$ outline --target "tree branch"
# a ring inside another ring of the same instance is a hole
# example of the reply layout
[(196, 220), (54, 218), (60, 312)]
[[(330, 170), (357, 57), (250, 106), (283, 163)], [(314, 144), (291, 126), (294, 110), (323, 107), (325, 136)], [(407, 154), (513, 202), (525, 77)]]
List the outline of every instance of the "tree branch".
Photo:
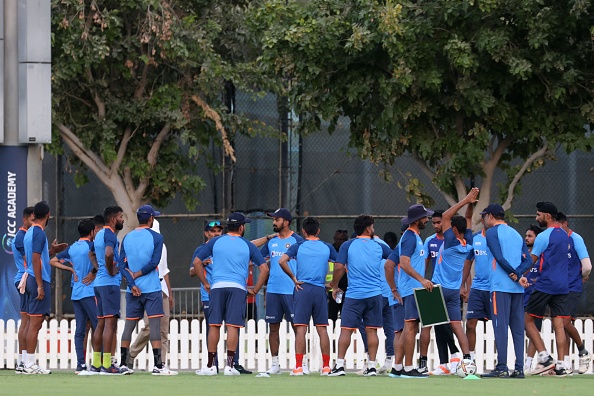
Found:
[[(106, 113), (105, 104), (98, 94), (95, 89), (91, 88), (90, 87), (90, 91), (96, 106), (97, 106), (97, 110), (99, 119), (104, 119)], [(85, 75), (90, 84), (93, 85), (94, 83), (94, 78), (90, 67), (85, 68)]]
[[(158, 154), (163, 142), (171, 130), (171, 126), (168, 122), (162, 129), (159, 133), (155, 139), (147, 156), (147, 161), (151, 169), (152, 169), (156, 166)], [(141, 200), (144, 195), (145, 191), (149, 184), (150, 176), (148, 175), (141, 179), (135, 193), (137, 198)]]
[(61, 136), (71, 149), (97, 176), (103, 180), (109, 179), (109, 170), (97, 154), (86, 148), (79, 138), (67, 127), (61, 123), (58, 123), (57, 126)]
[(508, 188), (507, 196), (506, 200), (503, 205), (503, 209), (508, 210), (511, 206), (511, 204), (514, 197), (514, 190), (516, 186), (519, 182), (528, 168), (536, 160), (540, 158), (545, 155), (548, 149), (548, 143), (545, 143), (541, 149), (531, 155), (524, 163), (520, 169), (516, 174), (512, 180)]
[(111, 174), (117, 173), (120, 167), (126, 152), (128, 144), (132, 136), (132, 132), (130, 127), (127, 127), (122, 138), (118, 151), (116, 159), (111, 166)]
[[(424, 173), (432, 182), (435, 176), (433, 172), (426, 164), (418, 155), (417, 153), (413, 153), (412, 157), (418, 165), (423, 173)], [(444, 192), (436, 186), (435, 186), (438, 190), (443, 196), (449, 205), (453, 206), (457, 202), (451, 195)]]
[(134, 94), (134, 98), (138, 100), (142, 99), (142, 96), (146, 86), (148, 73), (149, 65), (150, 64), (145, 63), (143, 67), (142, 73), (141, 76), (140, 81), (136, 89)]
[(456, 176), (454, 180), (454, 184), (458, 197), (458, 201), (463, 199), (467, 194), (468, 193), (463, 181), (461, 177), (457, 176)]
[(228, 138), (227, 132), (225, 130), (221, 119), (219, 114), (215, 111), (205, 102), (197, 96), (194, 95), (191, 97), (194, 102), (204, 110), (206, 116), (210, 119), (215, 122), (216, 128), (219, 132), (223, 140), (223, 145), (225, 154), (231, 158), (233, 162), (236, 162), (236, 158), (234, 154), (234, 150)]

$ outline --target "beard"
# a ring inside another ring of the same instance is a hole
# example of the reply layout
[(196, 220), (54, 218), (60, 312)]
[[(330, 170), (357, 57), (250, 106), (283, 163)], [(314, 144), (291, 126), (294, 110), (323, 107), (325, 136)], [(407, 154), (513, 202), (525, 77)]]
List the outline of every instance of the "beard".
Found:
[(277, 233), (283, 230), (283, 227), (279, 227), (275, 225), (273, 225), (273, 231)]
[(421, 230), (425, 229), (426, 225), (426, 222), (419, 222), (418, 226), (420, 230)]
[(116, 231), (122, 230), (123, 228), (123, 224), (125, 223), (116, 222), (116, 223), (115, 227)]
[(540, 227), (545, 227), (547, 226), (547, 222), (546, 221), (542, 221), (538, 220), (537, 221)]

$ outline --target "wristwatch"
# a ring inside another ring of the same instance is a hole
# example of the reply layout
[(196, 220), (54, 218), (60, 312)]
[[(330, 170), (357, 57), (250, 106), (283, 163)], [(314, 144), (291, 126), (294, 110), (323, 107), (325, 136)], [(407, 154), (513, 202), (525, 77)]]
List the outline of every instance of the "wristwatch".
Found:
[(97, 268), (95, 268), (93, 267), (91, 271), (92, 274), (96, 274), (98, 272)]

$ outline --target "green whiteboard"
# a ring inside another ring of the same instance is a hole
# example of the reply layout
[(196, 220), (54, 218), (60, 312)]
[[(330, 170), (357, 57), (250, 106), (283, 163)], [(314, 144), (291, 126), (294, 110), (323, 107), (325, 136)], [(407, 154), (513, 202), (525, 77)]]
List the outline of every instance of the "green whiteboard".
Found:
[(422, 327), (426, 327), (431, 326), (448, 323), (450, 322), (447, 310), (445, 304), (441, 286), (438, 284), (433, 286), (433, 290), (430, 292), (423, 288), (415, 288), (414, 291), (415, 300)]

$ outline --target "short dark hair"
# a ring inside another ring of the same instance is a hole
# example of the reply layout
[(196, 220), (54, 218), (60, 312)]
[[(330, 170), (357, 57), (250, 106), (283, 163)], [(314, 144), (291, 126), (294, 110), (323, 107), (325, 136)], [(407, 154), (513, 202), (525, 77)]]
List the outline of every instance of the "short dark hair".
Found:
[(91, 232), (95, 229), (95, 224), (92, 219), (81, 219), (78, 224), (78, 228), (79, 236), (82, 238), (89, 236)]
[(320, 224), (316, 217), (307, 217), (303, 220), (302, 225), (302, 227), (306, 234), (310, 236), (315, 236), (319, 230), (319, 226)]
[(363, 214), (357, 217), (354, 222), (354, 230), (357, 236), (362, 235), (366, 228), (374, 224), (374, 220), (373, 216)]
[(140, 225), (144, 225), (148, 224), (149, 221), (152, 216), (151, 216), (147, 218), (138, 218), (138, 221)]
[(389, 231), (385, 233), (383, 239), (393, 250), (396, 245), (397, 245), (398, 241), (398, 237), (396, 233)]
[(542, 232), (543, 231), (542, 228), (535, 224), (531, 224), (528, 228), (527, 231), (529, 231), (529, 230), (534, 232), (535, 236)]
[(495, 218), (493, 219), (500, 220), (504, 220), (505, 216), (504, 214), (493, 214), (491, 215)]
[(239, 224), (232, 224), (228, 223), (227, 226), (227, 230), (230, 232), (235, 232), (239, 231), (239, 228), (245, 223)]
[(105, 219), (102, 214), (96, 214), (91, 220), (94, 222), (95, 226), (104, 226), (105, 224)]
[(45, 201), (41, 201), (36, 204), (35, 204), (33, 212), (35, 216), (35, 219), (43, 219), (49, 212), (50, 214), (50, 209), (48, 203)]
[(456, 228), (460, 234), (465, 232), (467, 228), (467, 224), (466, 219), (462, 216), (458, 215), (454, 215), (451, 220), (451, 224), (452, 228)]
[(34, 208), (31, 206), (27, 207), (23, 210), (23, 218), (28, 217), (32, 214), (34, 213)]
[(110, 222), (111, 218), (115, 217), (119, 214), (117, 213), (123, 212), (122, 208), (118, 206), (109, 206), (104, 209), (103, 216), (105, 222)]
[(431, 215), (432, 219), (434, 217), (439, 217), (439, 218), (443, 217), (444, 210), (435, 210), (432, 216)]
[(557, 221), (560, 222), (567, 222), (568, 220), (567, 216), (563, 213), (562, 212), (558, 212), (556, 218)]

